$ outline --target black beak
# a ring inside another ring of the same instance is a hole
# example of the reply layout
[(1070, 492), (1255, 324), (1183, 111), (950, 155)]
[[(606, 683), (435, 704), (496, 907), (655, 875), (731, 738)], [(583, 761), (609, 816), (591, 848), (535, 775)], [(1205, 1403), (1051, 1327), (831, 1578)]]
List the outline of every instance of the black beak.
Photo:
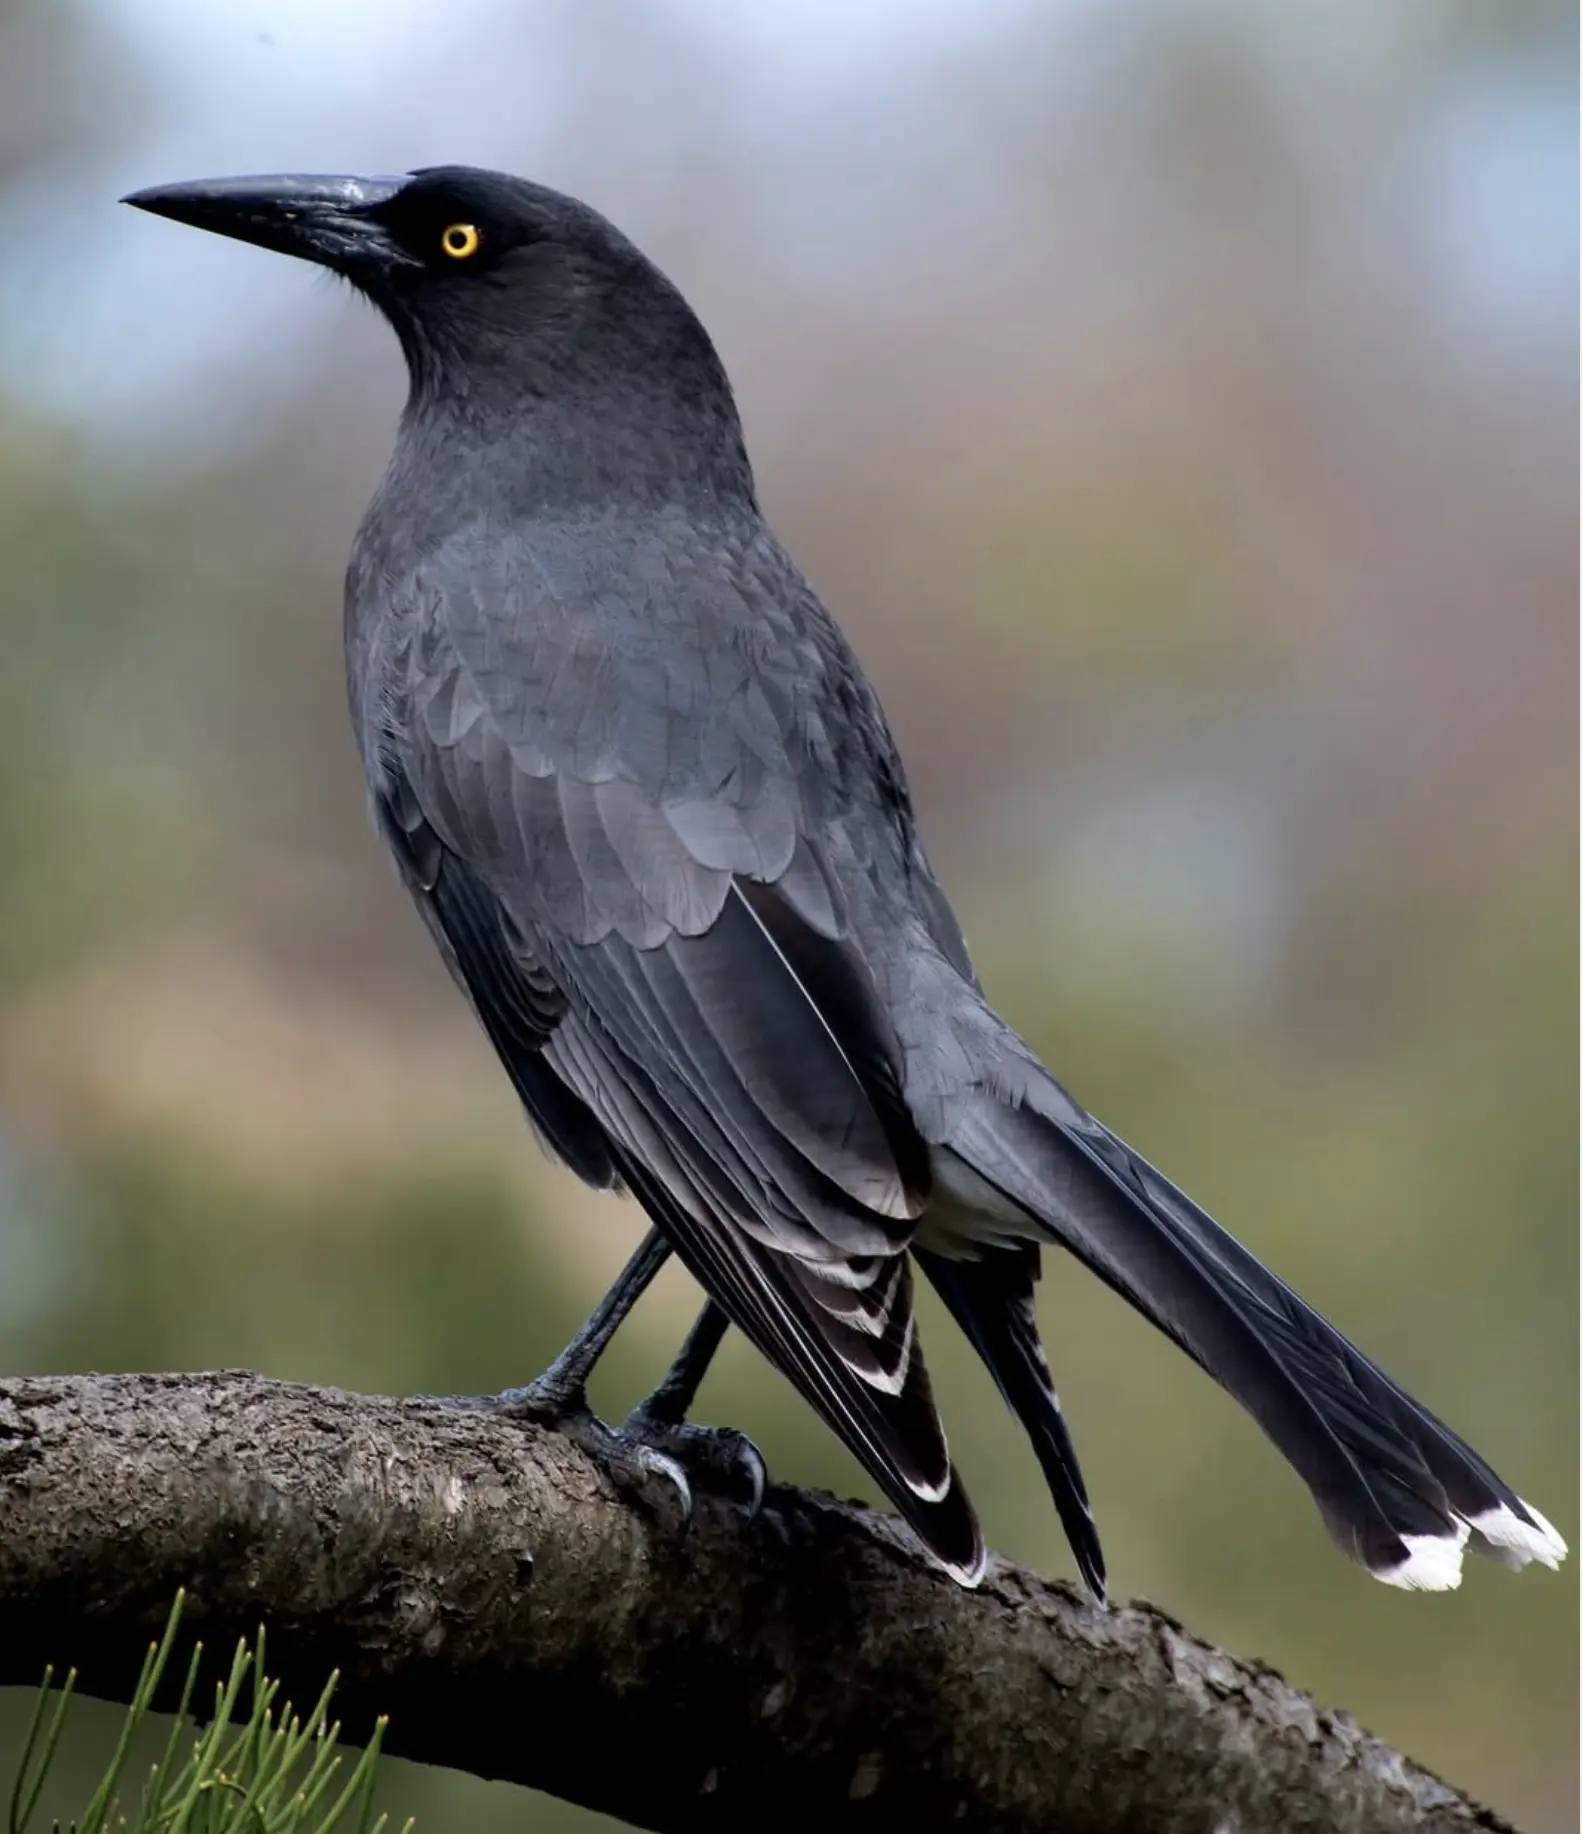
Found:
[(376, 215), (408, 184), (408, 178), (298, 175), (201, 180), (140, 190), (120, 200), (130, 205), (187, 224), (328, 266), (356, 280), (417, 264), (391, 237)]

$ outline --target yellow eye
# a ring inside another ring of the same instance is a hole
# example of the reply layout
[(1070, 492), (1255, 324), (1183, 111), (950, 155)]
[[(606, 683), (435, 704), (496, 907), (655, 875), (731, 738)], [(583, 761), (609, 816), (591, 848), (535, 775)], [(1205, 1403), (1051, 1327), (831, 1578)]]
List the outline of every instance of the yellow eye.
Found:
[(481, 241), (480, 233), (476, 226), (468, 223), (455, 223), (445, 228), (440, 239), (441, 247), (447, 256), (457, 260), (467, 259), (478, 251)]

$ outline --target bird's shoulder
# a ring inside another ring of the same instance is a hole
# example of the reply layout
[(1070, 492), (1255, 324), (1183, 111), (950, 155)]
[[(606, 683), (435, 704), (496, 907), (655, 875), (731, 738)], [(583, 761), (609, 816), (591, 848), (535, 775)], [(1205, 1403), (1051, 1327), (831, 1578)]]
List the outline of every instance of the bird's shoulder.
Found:
[(833, 936), (867, 928), (877, 902), (919, 904), (928, 930), (944, 929), (951, 957), (964, 952), (923, 857), (902, 765), (876, 693), (846, 639), (784, 549), (760, 521), (679, 514), (638, 517), (613, 513), (508, 524), (473, 522), (393, 576), (373, 569), (360, 588), (374, 600), (352, 686), (377, 798), (382, 778), (401, 780), (443, 842), (499, 887), (506, 900), (584, 939), (614, 929), (640, 942), (708, 927), (733, 876), (784, 887), (819, 929)]
[(761, 523), (723, 516), (713, 527), (678, 509), (672, 513), (561, 516), (503, 527), (483, 520), (463, 529), (396, 575), (374, 568), (349, 583), (349, 601), (358, 600), (354, 689), (370, 710), (398, 716), (430, 745), (452, 749), (485, 724), (507, 745), (518, 768), (594, 781), (616, 775), (661, 797), (744, 793), (773, 780), (883, 794), (900, 773), (878, 698), (843, 635), (780, 545)]

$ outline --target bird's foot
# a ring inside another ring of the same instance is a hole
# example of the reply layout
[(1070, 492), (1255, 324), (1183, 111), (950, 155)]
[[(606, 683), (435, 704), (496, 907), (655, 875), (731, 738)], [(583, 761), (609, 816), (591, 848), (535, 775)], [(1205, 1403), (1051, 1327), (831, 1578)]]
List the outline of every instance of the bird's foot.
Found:
[(733, 1429), (701, 1427), (667, 1419), (662, 1410), (640, 1405), (621, 1426), (612, 1426), (594, 1414), (581, 1387), (559, 1382), (553, 1369), (524, 1388), (506, 1390), (493, 1399), (491, 1411), (548, 1426), (579, 1443), (616, 1481), (647, 1491), (657, 1482), (674, 1493), (684, 1522), (692, 1520), (695, 1488), (725, 1495), (744, 1504), (749, 1520), (757, 1513), (764, 1491), (766, 1465), (750, 1439)]
[(620, 1431), (624, 1437), (634, 1438), (656, 1454), (679, 1463), (701, 1488), (741, 1503), (749, 1522), (758, 1515), (763, 1499), (767, 1478), (765, 1461), (753, 1441), (737, 1429), (710, 1427), (669, 1419), (646, 1403), (631, 1412)]
[(529, 1420), (557, 1431), (580, 1446), (619, 1484), (640, 1491), (650, 1491), (656, 1483), (674, 1493), (684, 1521), (690, 1519), (693, 1506), (692, 1490), (685, 1468), (671, 1455), (621, 1428), (612, 1427), (593, 1413), (581, 1386), (557, 1382), (553, 1369), (525, 1387), (507, 1390), (494, 1397), (492, 1411), (510, 1418)]

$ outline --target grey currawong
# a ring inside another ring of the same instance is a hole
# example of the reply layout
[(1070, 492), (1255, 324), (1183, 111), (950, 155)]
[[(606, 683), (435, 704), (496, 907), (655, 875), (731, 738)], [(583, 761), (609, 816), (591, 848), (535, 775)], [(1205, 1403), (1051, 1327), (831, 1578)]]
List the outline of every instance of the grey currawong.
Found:
[[(942, 1565), (967, 1584), (983, 1571), (983, 1537), (948, 1453), (915, 1331), (913, 1265), (935, 1284), (1029, 1433), (1086, 1582), (1103, 1597), (1103, 1556), (1035, 1325), (1033, 1295), (1043, 1246), (1067, 1249), (1153, 1321), (1250, 1411), (1308, 1484), (1335, 1540), (1384, 1581), (1435, 1590), (1456, 1584), (1466, 1544), (1512, 1565), (1560, 1559), (1565, 1545), (1541, 1515), (1167, 1180), (1075, 1102), (987, 1003), (921, 843), (902, 767), (875, 693), (843, 636), (762, 517), (729, 383), (707, 335), (677, 290), (607, 220), (573, 199), (504, 175), (451, 166), (380, 179), (289, 177), (204, 181), (134, 194), (140, 208), (331, 266), (379, 306), (402, 341), (412, 384), (393, 459), (357, 536), (346, 584), (346, 651), (352, 712), (378, 825), (451, 972), (470, 1000), (544, 1142), (592, 1185), (630, 1191), (719, 1308), (798, 1389), (863, 1463)], [(664, 1253), (657, 1242), (616, 1296), (572, 1387)], [(703, 1321), (701, 1363), (719, 1339)]]

